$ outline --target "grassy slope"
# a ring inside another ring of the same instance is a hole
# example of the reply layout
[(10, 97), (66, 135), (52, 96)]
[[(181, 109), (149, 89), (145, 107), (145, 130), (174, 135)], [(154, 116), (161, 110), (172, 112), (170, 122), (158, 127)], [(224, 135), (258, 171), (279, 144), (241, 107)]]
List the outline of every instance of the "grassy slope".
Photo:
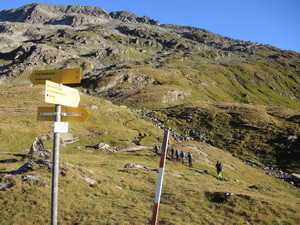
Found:
[[(91, 114), (90, 119), (84, 123), (84, 128), (81, 123), (69, 123), (69, 132), (83, 140), (81, 142), (90, 145), (94, 145), (100, 142), (105, 142), (113, 148), (123, 148), (132, 145), (132, 141), (139, 137), (139, 133), (147, 136), (140, 142), (143, 144), (159, 142), (161, 137), (158, 135), (159, 129), (152, 125), (147, 123), (140, 119), (139, 115), (134, 113), (130, 110), (125, 108), (116, 106), (105, 100), (98, 98), (93, 98), (86, 95), (81, 95), (81, 101), (79, 107), (87, 107)], [(52, 132), (52, 122), (36, 122), (38, 106), (52, 106), (44, 102), (44, 89), (43, 85), (32, 87), (25, 85), (20, 86), (13, 86), (6, 88), (3, 85), (0, 90), (1, 96), (1, 100), (0, 104), (1, 110), (1, 134), (0, 141), (2, 151), (6, 151), (17, 152), (21, 149), (29, 148), (32, 142), (35, 138)], [(23, 140), (18, 140), (21, 134)], [(51, 147), (50, 143), (47, 147)]]
[[(248, 104), (226, 103), (212, 104), (204, 102), (195, 102), (192, 104), (185, 104), (159, 110), (153, 115), (163, 121), (167, 121), (167, 126), (172, 128), (184, 136), (189, 136), (199, 141), (204, 141), (222, 149), (225, 149), (234, 154), (243, 158), (259, 164), (259, 162), (269, 166), (278, 167), (295, 171), (299, 171), (299, 133), (300, 129), (299, 122), (291, 119), (299, 116), (299, 112), (282, 107), (263, 106)], [(292, 137), (296, 137), (296, 141), (288, 141)]]
[[(59, 201), (59, 223), (64, 224), (148, 224), (151, 219), (157, 176), (156, 172), (131, 169), (124, 169), (124, 165), (131, 162), (154, 169), (158, 169), (159, 159), (149, 150), (134, 152), (112, 152), (101, 150), (93, 150), (84, 146), (93, 145), (103, 141), (110, 144), (114, 148), (122, 148), (134, 146), (132, 143), (140, 133), (147, 135), (141, 144), (151, 146), (155, 143), (161, 143), (163, 132), (153, 126), (139, 119), (138, 115), (127, 109), (121, 108), (101, 99), (81, 95), (82, 99), (80, 105), (89, 107), (92, 116), (86, 123), (70, 123), (70, 132), (82, 139), (78, 142), (61, 148), (60, 160), (61, 166)], [(256, 224), (297, 224), (300, 218), (299, 211), (299, 190), (293, 188), (287, 183), (265, 174), (258, 170), (245, 165), (225, 152), (202, 143), (192, 142), (177, 144), (173, 142), (176, 148), (192, 152), (196, 160), (194, 169), (178, 163), (167, 162), (159, 219), (160, 224), (241, 224), (245, 223)], [(20, 157), (9, 155), (11, 153), (26, 153), (35, 137), (39, 136), (44, 133), (52, 133), (51, 122), (36, 122), (36, 107), (43, 104), (43, 86), (32, 87), (25, 86), (1, 87), (1, 152), (8, 152), (9, 154), (1, 154), (0, 159), (17, 158), (19, 162), (13, 163), (0, 163), (1, 183), (10, 181), (15, 185), (1, 193), (0, 214), (0, 224), (45, 224), (50, 222), (50, 188), (38, 184), (27, 182), (22, 182), (18, 176), (6, 176), (6, 174), (18, 168), (28, 160), (21, 161)], [(214, 164), (218, 159), (224, 163), (224, 177), (230, 178), (228, 182), (217, 180)], [(40, 168), (26, 174), (37, 175), (42, 181), (51, 182), (51, 173), (41, 166)], [(222, 203), (217, 198), (218, 192), (235, 193)], [(99, 182), (91, 187), (83, 178), (91, 177)], [(52, 149), (52, 141), (46, 141), (46, 149)], [(207, 169), (208, 174), (202, 173), (195, 175), (191, 173)], [(260, 189), (250, 189), (250, 185), (257, 185)], [(176, 177), (171, 174), (181, 174), (181, 178)], [(92, 109), (91, 105), (98, 106), (98, 109)]]
[[(186, 143), (182, 145), (176, 145), (180, 149), (187, 149), (193, 153), (197, 161), (192, 169), (179, 163), (167, 162), (160, 211), (159, 220), (161, 224), (242, 224), (248, 222), (252, 224), (296, 224), (300, 217), (299, 212), (299, 189), (293, 189), (290, 185), (271, 176), (266, 175), (256, 169), (246, 166), (226, 153), (214, 148), (198, 143)], [(104, 151), (84, 152), (75, 152), (68, 149), (62, 149), (60, 158), (61, 168), (59, 200), (59, 223), (66, 224), (147, 224), (151, 220), (155, 186), (158, 175), (154, 172), (131, 169), (123, 169), (124, 165), (131, 162), (154, 169), (158, 167), (159, 157), (155, 157), (147, 150), (136, 152), (113, 153)], [(30, 224), (34, 223), (41, 224), (49, 223), (50, 188), (21, 181), (15, 176), (6, 179), (11, 179), (16, 184), (11, 188), (6, 190), (2, 196), (3, 203), (0, 207), (2, 212), (1, 219), (2, 224)], [(224, 177), (228, 177), (230, 181), (221, 181), (217, 179), (213, 161), (221, 159), (225, 166)], [(28, 173), (39, 176), (42, 180), (50, 182), (50, 172), (40, 170)], [(222, 202), (216, 196), (220, 192), (235, 194)], [(89, 177), (99, 181), (96, 185), (90, 186), (83, 178)], [(208, 174), (192, 175), (196, 172), (203, 169), (208, 170)], [(207, 158), (213, 162), (202, 161), (204, 152), (208, 154)], [(250, 185), (257, 185), (260, 189), (250, 189)], [(178, 179), (171, 174), (179, 174), (184, 176)], [(5, 166), (18, 167), (14, 164)], [(236, 178), (239, 182), (234, 181)], [(201, 150), (202, 154), (197, 150)]]

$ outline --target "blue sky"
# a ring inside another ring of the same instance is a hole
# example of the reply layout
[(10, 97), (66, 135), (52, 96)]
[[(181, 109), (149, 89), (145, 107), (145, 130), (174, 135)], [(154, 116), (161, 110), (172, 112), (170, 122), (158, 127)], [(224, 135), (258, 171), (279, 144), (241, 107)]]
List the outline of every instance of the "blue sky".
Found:
[(54, 0), (38, 0), (34, 1), (28, 0), (3, 0), (0, 5), (0, 10), (17, 8), (27, 4), (36, 2), (61, 5), (69, 5), (74, 4), (100, 7), (109, 12), (126, 10), (131, 12), (140, 16), (147, 16), (162, 23), (166, 23), (203, 28), (215, 33), (241, 40), (273, 45), (284, 50), (292, 50), (300, 53), (300, 0), (146, 0), (66, 0), (62, 1)]

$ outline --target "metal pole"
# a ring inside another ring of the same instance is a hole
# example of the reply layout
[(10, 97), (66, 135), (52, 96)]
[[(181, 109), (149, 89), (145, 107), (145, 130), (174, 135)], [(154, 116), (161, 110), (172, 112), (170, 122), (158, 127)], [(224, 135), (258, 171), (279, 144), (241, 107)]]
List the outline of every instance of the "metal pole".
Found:
[(158, 220), (159, 205), (160, 201), (161, 194), (163, 181), (164, 169), (167, 152), (168, 143), (169, 137), (169, 132), (167, 129), (164, 133), (164, 138), (162, 147), (162, 151), (161, 155), (159, 172), (158, 177), (158, 182), (156, 188), (156, 192), (155, 196), (153, 213), (151, 225), (156, 225)]
[[(52, 192), (51, 211), (51, 225), (57, 225), (58, 199), (58, 184), (59, 164), (59, 153), (60, 137), (60, 133), (58, 132), (54, 132), (53, 149), (53, 159), (52, 178)], [(61, 120), (61, 105), (55, 105), (55, 122), (60, 122)]]

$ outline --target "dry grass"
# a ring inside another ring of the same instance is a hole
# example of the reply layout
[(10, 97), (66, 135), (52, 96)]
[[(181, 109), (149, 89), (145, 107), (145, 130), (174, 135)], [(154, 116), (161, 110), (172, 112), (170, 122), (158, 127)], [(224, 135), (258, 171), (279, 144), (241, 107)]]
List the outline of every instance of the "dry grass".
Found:
[[(192, 152), (197, 160), (194, 164), (194, 169), (180, 163), (167, 161), (159, 217), (159, 224), (241, 224), (249, 222), (251, 224), (296, 224), (300, 217), (298, 209), (300, 193), (288, 184), (251, 167), (247, 166), (229, 154), (216, 148), (195, 142), (173, 145), (177, 148)], [(124, 165), (130, 162), (146, 166), (151, 169), (158, 169), (159, 157), (155, 157), (152, 151), (146, 150), (131, 152), (114, 153), (106, 151), (95, 151), (91, 152), (79, 151), (75, 154), (67, 148), (62, 148), (61, 153), (59, 204), (59, 223), (66, 224), (149, 224), (152, 214), (154, 194), (157, 178), (157, 172), (132, 169), (124, 169)], [(4, 192), (1, 219), (3, 224), (17, 224), (49, 223), (50, 188), (19, 181), (19, 177), (13, 176), (15, 185)], [(225, 164), (223, 177), (228, 177), (230, 181), (220, 181), (217, 177), (214, 166), (216, 160), (220, 160)], [(27, 174), (37, 175), (42, 179), (49, 182), (50, 172), (38, 170)], [(98, 181), (95, 185), (90, 185), (83, 179), (88, 177)], [(219, 198), (219, 193), (233, 193), (227, 199)], [(260, 189), (250, 189), (251, 185), (257, 185)], [(183, 177), (176, 177), (171, 174), (179, 174)], [(205, 169), (209, 173), (200, 173)]]

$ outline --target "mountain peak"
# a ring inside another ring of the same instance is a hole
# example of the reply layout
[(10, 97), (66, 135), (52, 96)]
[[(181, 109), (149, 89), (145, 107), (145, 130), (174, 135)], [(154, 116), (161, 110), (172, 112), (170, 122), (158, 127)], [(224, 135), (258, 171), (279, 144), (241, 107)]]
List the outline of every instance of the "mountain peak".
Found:
[(155, 25), (159, 25), (158, 21), (151, 19), (145, 16), (141, 17), (126, 11), (113, 12), (109, 13), (103, 9), (99, 7), (86, 6), (76, 5), (52, 5), (41, 3), (32, 3), (19, 8), (18, 9), (6, 10), (1, 11), (0, 14), (1, 21), (14, 22), (23, 22), (33, 24), (42, 24), (61, 25), (78, 26), (88, 24), (100, 24), (107, 20), (112, 19), (120, 20), (124, 22), (142, 23), (146, 24)]
[[(76, 5), (51, 5), (39, 3), (34, 3), (32, 4), (26, 5), (17, 9), (9, 10), (5, 10), (0, 12), (0, 17), (2, 21), (15, 22), (22, 22), (36, 24), (48, 24), (73, 25), (71, 26), (79, 25), (90, 22), (96, 23), (103, 19), (109, 19), (110, 17), (108, 13), (103, 9), (99, 7), (84, 6)], [(84, 20), (83, 18), (87, 18)], [(78, 22), (80, 19), (80, 23)]]

